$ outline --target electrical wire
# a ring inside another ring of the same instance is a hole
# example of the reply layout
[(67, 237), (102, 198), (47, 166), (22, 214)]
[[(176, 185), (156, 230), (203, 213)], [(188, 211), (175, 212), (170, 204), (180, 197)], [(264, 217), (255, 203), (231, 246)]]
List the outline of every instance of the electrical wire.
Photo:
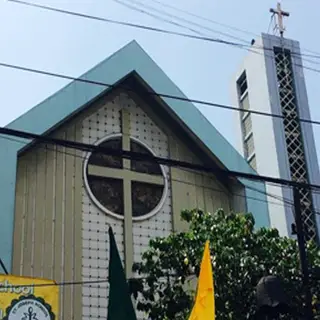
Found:
[(191, 12), (168, 4), (164, 4), (163, 2), (156, 0), (149, 0), (147, 1), (152, 1), (164, 7), (167, 7), (177, 11), (179, 11), (188, 15), (213, 24), (217, 25), (236, 31), (246, 34), (257, 36), (255, 33), (248, 31), (235, 27), (222, 23), (215, 21), (215, 20), (204, 17)]
[[(128, 26), (147, 30), (179, 36), (200, 40), (208, 41), (228, 45), (249, 51), (258, 54), (263, 55), (263, 53), (252, 50), (252, 46), (242, 44), (209, 37), (197, 36), (168, 30), (141, 25), (99, 17), (83, 14), (51, 7), (23, 1), (21, 0), (7, 0), (19, 4), (40, 8), (51, 11), (56, 12), (67, 14), (84, 18), (96, 20), (106, 22)], [(300, 64), (292, 64), (305, 69), (309, 71), (320, 73), (320, 70), (310, 67), (304, 66)], [(260, 46), (255, 46), (254, 48), (259, 50), (272, 51), (272, 54), (274, 49)], [(302, 56), (301, 53), (291, 51), (291, 55)], [(274, 58), (272, 56), (264, 55), (270, 58)], [(316, 63), (309, 60), (306, 60), (313, 63)]]
[(274, 12), (271, 16), (271, 17), (268, 28), (267, 33), (269, 33), (270, 29), (271, 26), (273, 21), (274, 21)]
[[(158, 20), (186, 29), (195, 33), (199, 35), (206, 36), (206, 35), (199, 31), (191, 28), (180, 23), (175, 22), (154, 14), (147, 11), (146, 12), (146, 8), (149, 8), (154, 11), (159, 12), (165, 15), (169, 15), (169, 16), (181, 21), (198, 26), (199, 27), (211, 31), (211, 32), (226, 36), (242, 42), (246, 44), (247, 46), (239, 49), (249, 50), (246, 47), (250, 44), (250, 48), (252, 46), (250, 42), (241, 38), (230, 35), (196, 23), (195, 22), (184, 19), (149, 6), (139, 1), (135, 0), (131, 0), (130, 3), (120, 0), (111, 0), (126, 7), (132, 10), (148, 15), (157, 19)], [(320, 63), (309, 59), (303, 58), (303, 61), (313, 64), (320, 65)], [(256, 48), (263, 50), (267, 49), (268, 50), (273, 51), (273, 48), (268, 48), (261, 46), (253, 46)], [(143, 6), (143, 9), (136, 8), (135, 6), (131, 5), (131, 3), (135, 3), (135, 4)], [(301, 53), (291, 52), (291, 54), (297, 56), (301, 56)], [(272, 15), (270, 22), (268, 30), (269, 30), (273, 19)], [(269, 56), (267, 54), (265, 55), (269, 57)]]
[(23, 131), (6, 128), (1, 127), (0, 130), (0, 134), (7, 136), (14, 136), (31, 140), (35, 140), (37, 142), (45, 142), (50, 144), (59, 145), (69, 148), (90, 152), (97, 152), (104, 154), (120, 157), (124, 159), (129, 159), (141, 161), (148, 161), (173, 167), (180, 167), (200, 171), (213, 173), (218, 176), (242, 178), (250, 180), (268, 182), (282, 185), (286, 185), (299, 188), (304, 188), (308, 189), (313, 188), (320, 190), (320, 185), (311, 184), (307, 183), (288, 180), (248, 173), (223, 169), (216, 167), (195, 164), (179, 160), (170, 159), (131, 151), (114, 149), (85, 143), (55, 138)]
[[(245, 112), (262, 116), (275, 117), (273, 118), (285, 119), (284, 115), (280, 115), (249, 109), (239, 108), (235, 106), (220, 104), (212, 102), (202, 100), (194, 99), (190, 99), (185, 97), (166, 94), (162, 93), (158, 93), (153, 91), (148, 90), (144, 90), (143, 94), (153, 96), (188, 102), (211, 107), (215, 107), (240, 112)], [(71, 76), (59, 73), (52, 72), (31, 68), (0, 62), (0, 67), (8, 68), (48, 76), (79, 82), (85, 83), (93, 85), (103, 86), (110, 89), (120, 88), (128, 92), (134, 92), (134, 90), (126, 86), (119, 84), (114, 85), (99, 81), (90, 80), (88, 79), (78, 78)], [(300, 122), (312, 124), (316, 125), (320, 125), (320, 121), (298, 118)]]
[[(257, 192), (264, 195), (275, 199), (281, 202), (286, 206), (292, 208), (294, 207), (294, 202), (290, 199), (273, 194), (269, 192), (263, 191), (256, 188), (250, 186), (246, 186), (247, 189)], [(233, 192), (229, 192), (234, 196), (241, 197), (245, 199), (249, 199), (265, 203), (268, 203), (280, 206), (283, 206), (280, 203), (261, 199), (255, 197), (247, 196), (239, 194)], [(50, 148), (46, 145), (45, 147), (40, 147), (43, 149), (71, 156), (85, 160), (86, 157), (75, 154), (69, 153), (70, 152)], [(171, 181), (173, 181), (199, 187), (203, 187), (203, 186), (193, 183), (182, 180), (176, 179), (171, 177)], [(20, 140), (8, 137), (0, 137), (1, 138), (24, 144), (24, 142)], [(217, 189), (210, 187), (205, 188), (216, 192), (223, 193), (222, 189)], [(316, 209), (311, 212), (320, 216), (320, 210)], [(183, 169), (188, 172), (194, 173), (198, 173), (197, 171), (188, 169)], [(315, 190), (312, 192), (320, 194), (320, 190)], [(284, 187), (293, 188), (288, 186)], [(122, 169), (125, 170), (130, 170), (128, 169)]]
[[(69, 156), (70, 156), (84, 160), (86, 159), (86, 156), (77, 155), (77, 154), (51, 148), (46, 145), (44, 146), (39, 146), (42, 150), (55, 152)], [(270, 203), (276, 205), (281, 206), (283, 205), (277, 202), (268, 201), (254, 197), (248, 196), (242, 195), (244, 194), (238, 194), (233, 192), (229, 192), (234, 196), (239, 197), (246, 199), (249, 199), (257, 201), (264, 203)], [(290, 200), (281, 199), (281, 197), (267, 193), (255, 188), (249, 187), (246, 188), (256, 191), (274, 198), (282, 202), (287, 206), (293, 206), (293, 202), (290, 202)], [(189, 182), (171, 177), (170, 180), (172, 181), (181, 183), (202, 188), (204, 188), (203, 186), (198, 184)], [(0, 136), (1, 139), (3, 139), (11, 141), (20, 143), (24, 145), (26, 141), (19, 140), (14, 138), (2, 136), (3, 137)], [(228, 193), (221, 190), (222, 189), (217, 189), (212, 187), (205, 187), (206, 190), (207, 189), (215, 192), (222, 193)], [(197, 171), (185, 169), (185, 171), (193, 173), (198, 173)], [(124, 170), (131, 171), (128, 169), (122, 168)]]
[[(44, 6), (33, 4), (30, 3), (17, 0), (9, 0), (11, 1), (20, 3), (25, 4), (26, 4), (43, 8), (47, 9), (50, 7)], [(302, 119), (300, 119), (301, 122), (305, 121), (309, 122), (314, 123), (314, 121)], [(273, 115), (271, 116), (273, 116), (281, 118), (285, 118), (283, 116)], [(237, 108), (236, 107), (237, 111), (241, 111), (241, 109)], [(256, 113), (252, 110), (250, 110), (251, 113)], [(60, 9), (59, 9), (53, 9), (55, 10), (59, 10), (60, 13), (61, 11)], [(63, 10), (61, 10), (65, 13), (67, 13)], [(25, 70), (28, 68), (24, 68)], [(5, 64), (2, 65), (5, 66)], [(21, 66), (20, 69), (22, 69)], [(260, 111), (259, 114), (261, 114)], [(66, 12), (69, 13), (71, 12)], [(223, 41), (222, 39), (221, 41)], [(7, 64), (6, 66), (8, 66)], [(15, 67), (17, 67), (16, 65)], [(46, 74), (48, 74), (47, 72)], [(226, 107), (225, 105), (224, 107)], [(270, 115), (269, 113), (268, 115)]]
[[(132, 23), (106, 18), (94, 16), (67, 10), (61, 9), (54, 7), (34, 3), (21, 0), (7, 0), (10, 2), (22, 5), (39, 8), (45, 10), (79, 17), (94, 20), (121, 25), (151, 31), (179, 36), (193, 39), (200, 40), (228, 45), (235, 47), (249, 50), (253, 46), (234, 42), (228, 41), (222, 39), (202, 36), (200, 36), (163, 29), (150, 26)], [(273, 52), (273, 48), (262, 47), (256, 46), (255, 49), (268, 50)], [(296, 52), (290, 52), (297, 55), (303, 56), (303, 54)], [(312, 68), (307, 68), (307, 70), (312, 70)], [(297, 65), (299, 66), (304, 67), (301, 65)]]
[[(231, 30), (252, 36), (256, 37), (260, 37), (260, 35), (256, 33), (236, 27), (216, 21), (214, 20), (191, 12), (162, 2), (158, 0), (148, 0), (148, 2), (151, 1), (160, 5), (160, 6), (170, 8), (176, 11), (184, 13), (188, 15), (199, 19), (200, 20), (224, 27)], [(320, 59), (320, 53), (318, 52), (303, 48), (304, 51), (308, 52), (313, 53), (312, 55), (306, 54), (303, 55), (305, 56), (313, 57), (319, 59)]]
[[(195, 100), (173, 96), (155, 93), (153, 92), (147, 92), (148, 94), (155, 95), (159, 97), (163, 97), (191, 102), (217, 107), (234, 110), (239, 111), (244, 111), (250, 113), (255, 113), (261, 115), (270, 116), (279, 118), (283, 118), (285, 117), (273, 114), (265, 113), (253, 110), (248, 110), (230, 106), (225, 105), (221, 105), (209, 102), (199, 100)], [(0, 63), (0, 66), (12, 68), (17, 69), (24, 71), (32, 72), (66, 79), (71, 80), (83, 82), (91, 84), (102, 85), (113, 88), (116, 86), (99, 82), (88, 80), (81, 79), (59, 74), (44, 71), (33, 69), (8, 64)], [(315, 121), (304, 119), (299, 119), (300, 122), (305, 122), (319, 125), (320, 123), (319, 121)], [(131, 91), (133, 90), (126, 87), (121, 87), (127, 91)], [(117, 88), (122, 86), (117, 84)]]
[[(10, 285), (10, 288), (33, 287), (48, 287), (59, 286), (63, 287), (64, 286), (85, 285), (99, 284), (104, 283), (108, 283), (109, 281), (109, 277), (105, 278), (100, 278), (92, 280), (78, 281), (73, 281), (53, 282), (49, 283), (33, 284), (32, 285), (28, 284)], [(170, 274), (157, 278), (161, 278), (168, 279), (168, 277), (171, 279), (179, 279), (180, 276), (175, 274), (170, 275)], [(131, 277), (126, 280), (144, 280), (148, 279), (147, 275), (146, 277)], [(196, 278), (196, 274), (192, 273), (188, 273), (188, 279), (185, 281), (189, 282), (192, 281), (195, 276)]]
[[(117, 3), (127, 7), (133, 10), (145, 13), (150, 16), (150, 12), (145, 11), (145, 9), (146, 8), (150, 8), (148, 9), (170, 17), (181, 21), (198, 27), (202, 29), (205, 29), (211, 32), (231, 38), (245, 43), (246, 44), (250, 44), (250, 42), (248, 41), (235, 36), (233, 36), (227, 33), (216, 30), (212, 28), (208, 27), (187, 19), (169, 13), (162, 10), (160, 10), (140, 1), (134, 0), (130, 0), (129, 3), (134, 3), (137, 5), (141, 5), (144, 9), (144, 10), (142, 10), (130, 5), (127, 3), (120, 0), (111, 0)], [(180, 24), (178, 25), (189, 30), (197, 33), (203, 35), (203, 33), (199, 33), (199, 31), (190, 28)], [(171, 24), (176, 23), (171, 20), (164, 19), (163, 21), (167, 22)], [(163, 18), (162, 18), (158, 16), (158, 19), (162, 20)]]
[(79, 17), (89, 19), (120, 25), (151, 31), (165, 34), (169, 34), (184, 37), (193, 39), (219, 43), (228, 45), (237, 46), (243, 46), (240, 44), (236, 43), (219, 39), (208, 37), (198, 36), (190, 34), (179, 32), (167, 30), (150, 26), (132, 23), (107, 18), (99, 17), (81, 13), (74, 12), (57, 8), (24, 1), (20, 0), (7, 0), (10, 2), (38, 8), (46, 10)]
[[(187, 27), (181, 24), (154, 14), (147, 11), (143, 9), (139, 9), (131, 5), (120, 0), (112, 0), (115, 2), (132, 10), (137, 11), (141, 13), (143, 13), (157, 19), (158, 20), (163, 21), (176, 26), (181, 27), (188, 30), (200, 35), (204, 35), (202, 33), (192, 28)], [(132, 2), (134, 1), (129, 1)]]

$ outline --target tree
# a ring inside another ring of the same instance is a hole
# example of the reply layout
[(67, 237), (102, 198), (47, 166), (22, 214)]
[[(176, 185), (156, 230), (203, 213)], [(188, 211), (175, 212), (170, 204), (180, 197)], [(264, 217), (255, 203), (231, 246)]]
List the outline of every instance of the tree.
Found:
[[(165, 238), (157, 238), (150, 241), (149, 248), (142, 256), (142, 262), (135, 264), (133, 269), (140, 275), (138, 280), (131, 281), (131, 289), (137, 301), (138, 310), (143, 311), (153, 320), (160, 320), (187, 319), (192, 307), (196, 287), (188, 285), (191, 281), (196, 282), (205, 241), (210, 239), (211, 254), (213, 267), (215, 288), (216, 316), (217, 320), (234, 319), (241, 320), (250, 318), (256, 310), (255, 300), (255, 287), (262, 276), (273, 274), (281, 276), (284, 282), (284, 288), (290, 299), (292, 306), (302, 311), (302, 288), (298, 248), (295, 240), (285, 237), (280, 237), (276, 229), (261, 228), (255, 231), (254, 224), (254, 217), (250, 214), (226, 214), (223, 210), (219, 210), (213, 214), (197, 210), (187, 211), (182, 211), (181, 218), (190, 225), (187, 232), (174, 233)], [(314, 243), (308, 243), (307, 247), (310, 266), (320, 266), (320, 251)], [(320, 290), (319, 281), (312, 281), (312, 291), (315, 301), (320, 297)], [(292, 315), (287, 319), (295, 319)]]

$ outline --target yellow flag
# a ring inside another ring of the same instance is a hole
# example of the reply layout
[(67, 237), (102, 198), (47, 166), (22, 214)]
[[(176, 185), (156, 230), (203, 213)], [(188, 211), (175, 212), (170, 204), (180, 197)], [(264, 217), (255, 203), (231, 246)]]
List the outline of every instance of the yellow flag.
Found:
[(190, 316), (189, 320), (215, 320), (215, 309), (214, 292), (214, 288), (212, 268), (210, 256), (209, 241), (206, 241), (205, 247), (201, 264), (200, 273), (198, 283), (197, 294), (194, 306)]
[(35, 319), (58, 320), (59, 316), (59, 308), (58, 304), (59, 298), (59, 288), (54, 281), (44, 279), (23, 277), (7, 275), (0, 275), (0, 319), (8, 320), (13, 319)]

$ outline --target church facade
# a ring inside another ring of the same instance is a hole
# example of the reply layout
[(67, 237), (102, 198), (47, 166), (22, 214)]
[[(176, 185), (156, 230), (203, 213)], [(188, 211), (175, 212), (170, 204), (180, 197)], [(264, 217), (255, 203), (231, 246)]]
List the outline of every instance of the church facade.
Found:
[[(174, 167), (163, 166), (156, 163), (130, 160), (97, 153), (71, 149), (61, 146), (5, 138), (0, 141), (7, 153), (0, 158), (6, 167), (2, 166), (2, 198), (0, 255), (12, 274), (53, 279), (60, 282), (98, 281), (94, 283), (62, 286), (60, 299), (61, 319), (96, 319), (106, 317), (107, 308), (108, 283), (102, 281), (108, 277), (108, 226), (112, 225), (128, 279), (131, 275), (132, 262), (139, 262), (151, 238), (166, 236), (173, 232), (183, 230), (187, 227), (180, 220), (180, 210), (198, 208), (210, 211), (222, 208), (228, 211), (248, 211), (254, 214), (258, 226), (270, 226), (264, 184), (247, 180), (221, 178), (213, 174)], [(183, 161), (236, 171), (254, 173), (250, 166), (201, 114), (194, 105), (184, 99), (163, 98), (150, 92), (183, 97), (181, 92), (136, 42), (132, 42), (88, 72), (81, 78), (111, 85), (106, 86), (75, 81), (12, 123), (7, 127), (63, 139), (92, 144), (110, 148), (128, 150)]]

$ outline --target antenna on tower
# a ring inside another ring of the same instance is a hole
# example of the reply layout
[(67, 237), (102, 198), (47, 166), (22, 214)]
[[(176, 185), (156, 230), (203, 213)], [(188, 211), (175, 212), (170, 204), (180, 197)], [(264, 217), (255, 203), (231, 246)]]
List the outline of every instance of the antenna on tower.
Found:
[(278, 22), (276, 25), (276, 26), (280, 33), (280, 36), (283, 37), (283, 34), (285, 30), (285, 28), (283, 24), (283, 17), (288, 17), (290, 16), (289, 12), (284, 11), (281, 9), (281, 5), (279, 1), (277, 4), (277, 9), (270, 8), (270, 10), (269, 11), (275, 15), (276, 13)]

